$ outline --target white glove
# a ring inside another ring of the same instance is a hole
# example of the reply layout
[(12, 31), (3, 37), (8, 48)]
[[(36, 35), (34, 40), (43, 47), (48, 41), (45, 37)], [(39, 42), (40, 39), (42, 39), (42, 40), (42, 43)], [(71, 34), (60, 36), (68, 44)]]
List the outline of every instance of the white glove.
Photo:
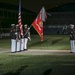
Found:
[(17, 32), (14, 34), (17, 35)]
[(30, 28), (27, 29), (30, 30)]
[(31, 42), (31, 38), (29, 37), (28, 38)]

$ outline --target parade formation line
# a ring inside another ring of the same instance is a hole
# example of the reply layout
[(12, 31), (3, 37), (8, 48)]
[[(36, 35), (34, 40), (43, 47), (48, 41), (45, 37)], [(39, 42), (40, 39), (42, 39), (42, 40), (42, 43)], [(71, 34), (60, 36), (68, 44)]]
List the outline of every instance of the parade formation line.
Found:
[(7, 49), (0, 49), (0, 53), (5, 53), (14, 54), (27, 55), (75, 55), (75, 53), (70, 53), (71, 50), (39, 50), (37, 49), (33, 50), (35, 49), (30, 49), (26, 51), (17, 52), (13, 53), (11, 53), (10, 49), (6, 50)]

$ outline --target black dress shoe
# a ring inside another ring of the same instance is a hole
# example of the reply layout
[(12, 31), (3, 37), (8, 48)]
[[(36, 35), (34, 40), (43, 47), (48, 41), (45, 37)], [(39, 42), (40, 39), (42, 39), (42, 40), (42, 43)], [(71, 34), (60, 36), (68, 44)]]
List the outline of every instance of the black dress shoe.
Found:
[(69, 52), (72, 53), (74, 52)]
[(15, 52), (10, 52), (13, 53), (17, 53)]
[(18, 51), (16, 52), (20, 52), (22, 51)]
[(29, 49), (24, 49), (26, 51)]
[(22, 50), (25, 51), (25, 50), (26, 49)]
[(20, 51), (24, 51), (26, 50), (22, 50)]

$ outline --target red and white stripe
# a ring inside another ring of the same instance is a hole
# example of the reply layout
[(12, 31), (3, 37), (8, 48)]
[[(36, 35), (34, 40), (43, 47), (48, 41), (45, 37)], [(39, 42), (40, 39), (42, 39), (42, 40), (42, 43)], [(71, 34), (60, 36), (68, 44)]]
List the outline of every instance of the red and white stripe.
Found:
[(23, 35), (22, 23), (21, 18), (21, 13), (19, 11), (18, 18), (18, 26), (20, 26), (20, 34)]

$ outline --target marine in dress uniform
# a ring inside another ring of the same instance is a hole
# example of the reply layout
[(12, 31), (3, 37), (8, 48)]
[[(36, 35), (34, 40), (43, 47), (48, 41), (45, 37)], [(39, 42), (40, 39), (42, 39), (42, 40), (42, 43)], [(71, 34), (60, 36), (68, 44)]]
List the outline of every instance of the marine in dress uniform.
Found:
[(12, 27), (11, 28), (10, 34), (11, 38), (11, 51), (12, 53), (16, 52), (16, 39), (15, 28), (15, 24), (11, 24)]
[(20, 29), (18, 25), (16, 25), (16, 45), (17, 43), (16, 51), (19, 52), (20, 52)]
[(75, 52), (75, 48), (74, 44), (75, 40), (75, 36), (74, 25), (72, 24), (70, 24), (70, 40), (71, 48), (71, 52), (69, 53), (71, 53)]
[(20, 34), (21, 38), (20, 39), (20, 46), (21, 44), (20, 49), (22, 52), (24, 49), (24, 39), (23, 35)]
[(27, 27), (27, 23), (25, 26), (24, 24), (24, 50), (28, 50), (27, 48), (28, 38), (31, 42), (30, 34), (30, 30), (29, 32), (30, 29)]

